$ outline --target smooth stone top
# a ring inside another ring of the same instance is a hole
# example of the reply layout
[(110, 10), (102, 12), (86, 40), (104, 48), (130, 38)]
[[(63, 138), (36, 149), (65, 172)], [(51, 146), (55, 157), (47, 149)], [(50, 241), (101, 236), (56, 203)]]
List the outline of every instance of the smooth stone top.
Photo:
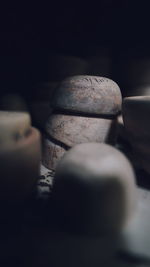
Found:
[(96, 76), (81, 75), (79, 76), (73, 76), (68, 78), (63, 81), (58, 88), (56, 88), (53, 98), (53, 105), (54, 109), (67, 110), (67, 111), (83, 113), (89, 114), (106, 115), (116, 115), (121, 110), (122, 98), (119, 86), (112, 80), (107, 78)]
[(118, 150), (109, 145), (94, 143), (83, 143), (85, 144), (76, 145), (67, 152), (65, 154), (58, 164), (56, 170), (52, 195), (55, 203), (56, 210), (58, 209), (57, 214), (61, 213), (61, 221), (65, 220), (64, 224), (71, 228), (73, 230), (78, 230), (84, 232), (97, 233), (101, 233), (101, 234), (120, 230), (128, 220), (133, 213), (136, 203), (136, 190), (134, 173), (131, 165), (127, 158)]
[(4, 111), (0, 111), (0, 142), (1, 146), (8, 146), (14, 144), (14, 146), (16, 142), (25, 137), (25, 135), (27, 135), (30, 129), (31, 125), (31, 119), (29, 113), (25, 112), (18, 112)]

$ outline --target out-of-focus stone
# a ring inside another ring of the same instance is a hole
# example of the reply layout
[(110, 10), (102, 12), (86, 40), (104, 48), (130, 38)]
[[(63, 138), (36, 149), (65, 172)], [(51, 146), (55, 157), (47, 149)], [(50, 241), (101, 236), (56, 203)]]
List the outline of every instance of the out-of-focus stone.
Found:
[(85, 144), (76, 145), (67, 152), (57, 165), (53, 187), (52, 196), (56, 213), (59, 217), (60, 222), (69, 230), (93, 234), (108, 234), (120, 231), (124, 226), (133, 214), (134, 209), (136, 205), (136, 190), (134, 173), (131, 165), (127, 158), (118, 150), (106, 144), (88, 143), (83, 143)]
[(31, 119), (29, 113), (25, 112), (22, 112), (0, 111), (0, 144), (1, 148), (6, 146), (8, 147), (12, 145), (13, 145), (17, 144), (15, 143), (25, 138), (28, 134), (30, 130), (31, 124)]
[[(1, 146), (0, 153), (0, 199), (1, 201), (0, 206), (5, 206), (5, 204), (9, 204), (9, 206), (15, 204), (19, 205), (32, 193), (38, 177), (40, 169), (41, 151), (40, 137), (40, 133), (36, 129), (31, 127), (28, 135), (23, 138), (17, 140), (9, 145), (8, 144)], [(7, 126), (4, 126), (7, 133)]]

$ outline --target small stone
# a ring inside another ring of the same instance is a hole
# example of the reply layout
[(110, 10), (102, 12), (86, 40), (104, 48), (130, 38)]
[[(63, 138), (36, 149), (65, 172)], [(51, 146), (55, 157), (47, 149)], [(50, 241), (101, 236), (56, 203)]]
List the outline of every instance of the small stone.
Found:
[(56, 144), (48, 139), (46, 138), (45, 137), (43, 144), (43, 149), (42, 162), (45, 167), (51, 170), (55, 170), (56, 166), (61, 158), (64, 154), (66, 151), (66, 150), (63, 146)]
[(101, 115), (116, 115), (120, 112), (122, 99), (121, 94), (119, 87), (115, 82), (110, 79), (102, 77), (96, 76), (81, 75), (77, 76), (70, 77), (66, 79), (60, 83), (59, 87), (56, 88), (53, 98), (53, 105), (54, 109), (72, 111), (70, 112)]
[(25, 112), (4, 111), (3, 111), (0, 111), (0, 142), (1, 148), (3, 147), (12, 145), (16, 145), (16, 142), (20, 140), (26, 136), (30, 130), (31, 124), (31, 119), (29, 113)]
[(83, 144), (77, 145), (70, 149), (59, 162), (56, 169), (53, 186), (52, 197), (56, 213), (59, 217), (59, 221), (70, 231), (94, 234), (107, 234), (119, 232), (125, 225), (133, 213), (136, 203), (136, 190), (134, 173), (131, 165), (127, 158), (118, 150), (109, 145), (93, 143), (85, 143)]
[(133, 153), (135, 157), (139, 163), (139, 168), (143, 168), (145, 170), (149, 173), (150, 173), (149, 161), (150, 155), (150, 126), (149, 122), (150, 106), (150, 96), (136, 96), (134, 97), (128, 97), (124, 98), (123, 103), (123, 118), (125, 127), (129, 142), (130, 142), (132, 149)]
[(115, 128), (116, 124), (115, 120), (97, 118), (67, 115), (58, 114), (54, 114), (49, 117), (49, 118), (46, 125), (46, 131), (48, 135), (70, 147), (80, 143), (95, 142), (114, 142), (115, 138)]

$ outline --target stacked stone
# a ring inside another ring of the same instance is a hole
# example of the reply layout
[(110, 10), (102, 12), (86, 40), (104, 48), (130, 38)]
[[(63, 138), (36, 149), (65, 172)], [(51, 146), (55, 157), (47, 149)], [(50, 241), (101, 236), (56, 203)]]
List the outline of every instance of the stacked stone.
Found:
[(65, 79), (55, 91), (53, 98), (53, 112), (47, 121), (45, 132), (46, 132), (46, 137), (43, 146), (43, 162), (44, 166), (50, 169), (55, 169), (58, 162), (65, 152), (67, 150), (77, 144), (93, 142), (114, 144), (116, 137), (116, 118), (121, 109), (121, 103), (122, 99), (119, 87), (115, 82), (107, 78), (95, 76), (82, 75), (78, 76), (73, 76)]

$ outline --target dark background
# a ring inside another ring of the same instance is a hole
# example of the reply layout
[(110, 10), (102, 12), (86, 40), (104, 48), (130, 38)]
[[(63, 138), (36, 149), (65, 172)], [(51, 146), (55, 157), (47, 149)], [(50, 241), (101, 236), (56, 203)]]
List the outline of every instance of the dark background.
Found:
[(84, 4), (72, 3), (69, 5), (57, 2), (46, 5), (37, 3), (28, 5), (21, 4), (16, 6), (8, 6), (1, 10), (1, 26), (0, 41), (1, 45), (0, 54), (0, 86), (1, 92), (18, 92), (27, 95), (31, 90), (32, 86), (39, 82), (47, 81), (47, 72), (51, 71), (48, 67), (48, 54), (54, 51), (62, 53), (66, 55), (71, 55), (86, 58), (89, 53), (96, 53), (94, 47), (102, 47), (109, 50), (109, 55), (113, 62), (111, 72), (109, 76), (117, 81), (124, 93), (124, 84), (122, 81), (120, 71), (120, 61), (122, 61), (122, 57), (128, 58), (141, 56), (148, 58), (150, 55), (149, 43), (150, 45), (150, 15), (148, 2), (140, 1), (135, 1), (105, 0), (101, 0), (97, 6), (92, 2)]
[[(37, 4), (24, 5), (22, 4), (15, 6), (14, 2), (1, 10), (0, 18), (0, 97), (8, 93), (18, 93), (27, 98), (35, 92), (33, 88), (36, 84), (53, 80), (51, 74), (53, 71), (53, 65), (49, 66), (49, 54), (58, 53), (65, 55), (80, 57), (86, 60), (91, 56), (109, 58), (112, 62), (110, 71), (107, 75), (119, 84), (123, 95), (130, 94), (133, 85), (127, 74), (131, 59), (135, 60), (145, 59), (150, 62), (150, 10), (148, 1), (116, 0), (99, 0), (99, 5), (95, 6), (93, 2), (87, 3), (85, 5), (71, 2), (70, 6), (63, 3), (49, 3), (49, 5)], [(0, 246), (5, 251), (4, 256), (8, 262), (23, 259), (30, 263), (30, 257), (36, 259), (37, 266), (43, 266), (43, 259), (47, 260), (45, 254), (49, 255), (51, 249), (52, 263), (63, 260), (72, 258), (76, 266), (81, 257), (80, 248), (85, 247), (86, 239), (80, 246), (80, 240), (73, 240), (70, 246), (70, 238), (62, 236), (58, 237), (52, 235), (51, 240), (47, 233), (47, 229), (43, 235), (43, 229), (39, 235), (39, 228), (35, 229), (36, 221), (35, 224), (28, 234), (25, 232), (23, 237), (14, 233), (14, 225), (12, 226), (13, 238), (10, 237), (10, 242), (1, 240)], [(99, 256), (99, 243), (95, 242), (91, 243), (87, 245), (88, 249), (85, 250), (85, 257), (96, 261)], [(136, 79), (132, 82), (136, 85)], [(33, 250), (36, 242), (37, 247)], [(150, 70), (150, 63), (147, 68)], [(42, 255), (38, 252), (42, 250)], [(3, 231), (3, 226), (0, 230)], [(47, 249), (49, 242), (51, 242)]]

